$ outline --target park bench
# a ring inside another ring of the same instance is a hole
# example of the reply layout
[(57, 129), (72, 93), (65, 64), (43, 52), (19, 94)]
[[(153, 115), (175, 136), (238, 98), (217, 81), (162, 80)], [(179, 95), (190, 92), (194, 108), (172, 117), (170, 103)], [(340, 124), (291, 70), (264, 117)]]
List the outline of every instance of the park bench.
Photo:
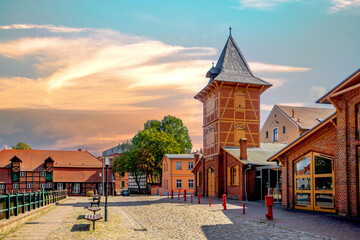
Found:
[(91, 206), (92, 207), (94, 206), (92, 205), (97, 205), (99, 207), (100, 206), (101, 196), (94, 196), (93, 199), (94, 200), (90, 202)]
[(91, 214), (87, 214), (86, 212), (85, 219), (93, 222), (93, 230), (95, 230), (95, 223), (96, 221), (101, 219), (103, 218), (101, 213), (95, 214), (95, 211), (93, 215)]

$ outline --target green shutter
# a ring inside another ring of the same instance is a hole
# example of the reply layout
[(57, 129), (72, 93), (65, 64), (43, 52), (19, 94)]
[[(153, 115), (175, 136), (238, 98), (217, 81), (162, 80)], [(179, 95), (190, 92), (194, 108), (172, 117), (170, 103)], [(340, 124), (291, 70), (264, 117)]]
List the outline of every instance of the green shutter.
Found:
[(47, 172), (46, 175), (46, 181), (53, 181), (53, 173), (51, 172)]

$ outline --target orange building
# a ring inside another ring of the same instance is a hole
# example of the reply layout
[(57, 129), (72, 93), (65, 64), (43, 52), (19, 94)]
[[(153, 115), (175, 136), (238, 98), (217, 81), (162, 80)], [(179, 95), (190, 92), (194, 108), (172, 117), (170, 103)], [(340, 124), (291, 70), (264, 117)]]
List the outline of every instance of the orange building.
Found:
[(161, 162), (162, 164), (162, 193), (166, 195), (172, 191), (178, 192), (180, 188), (182, 193), (185, 189), (189, 193), (193, 193), (195, 185), (195, 179), (194, 175), (191, 171), (193, 170), (195, 163), (195, 158), (199, 159), (199, 154), (165, 154)]

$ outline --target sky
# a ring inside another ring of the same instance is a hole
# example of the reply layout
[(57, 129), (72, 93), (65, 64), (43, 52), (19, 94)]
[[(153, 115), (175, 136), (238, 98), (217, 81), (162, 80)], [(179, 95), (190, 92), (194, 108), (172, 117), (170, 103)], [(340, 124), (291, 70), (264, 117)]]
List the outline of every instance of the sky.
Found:
[(230, 25), (233, 36), (255, 75), (274, 85), (261, 96), (261, 124), (265, 120), (274, 104), (288, 104), (300, 106), (314, 106), (317, 99), (360, 67), (360, 0), (152, 0), (112, 0), (103, 1), (67, 0), (39, 1), (0, 0), (0, 146), (9, 147), (20, 141), (28, 143), (36, 149), (70, 150), (85, 149), (98, 156), (105, 150), (133, 137), (146, 121), (152, 119), (160, 119), (169, 114), (181, 118), (188, 128), (195, 150), (202, 147), (202, 104), (193, 98), (209, 81), (204, 77), (212, 63), (217, 61), (228, 37)]

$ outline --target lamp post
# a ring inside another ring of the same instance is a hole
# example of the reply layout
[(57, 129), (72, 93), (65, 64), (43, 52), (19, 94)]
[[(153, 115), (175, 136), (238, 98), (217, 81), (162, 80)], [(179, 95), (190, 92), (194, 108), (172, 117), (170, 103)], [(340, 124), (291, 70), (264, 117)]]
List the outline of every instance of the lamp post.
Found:
[(100, 171), (99, 175), (100, 179), (100, 184), (99, 182), (100, 185), (98, 186), (101, 186), (101, 188), (97, 187), (100, 189), (99, 194), (100, 195), (102, 195), (102, 173)]
[(106, 177), (105, 184), (106, 182), (105, 189), (105, 222), (109, 221), (108, 220), (108, 203), (107, 199), (108, 195), (108, 168), (110, 164), (109, 159), (109, 157), (105, 157), (105, 161), (106, 173)]

